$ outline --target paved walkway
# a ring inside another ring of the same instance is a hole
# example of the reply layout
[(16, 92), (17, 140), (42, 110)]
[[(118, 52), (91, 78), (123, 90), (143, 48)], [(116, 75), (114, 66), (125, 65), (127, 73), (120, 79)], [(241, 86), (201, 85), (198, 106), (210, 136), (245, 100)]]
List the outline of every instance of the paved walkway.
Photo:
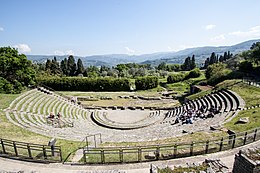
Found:
[(216, 153), (212, 154), (198, 156), (178, 159), (163, 161), (151, 162), (132, 164), (107, 165), (89, 166), (78, 166), (64, 165), (60, 163), (54, 164), (44, 164), (25, 162), (14, 160), (4, 158), (0, 158), (0, 173), (9, 173), (7, 172), (18, 173), (19, 171), (22, 173), (149, 173), (149, 167), (151, 163), (158, 166), (163, 166), (167, 165), (170, 167), (181, 165), (186, 165), (186, 163), (199, 163), (203, 162), (207, 158), (215, 159), (217, 158), (221, 160), (229, 169), (231, 173), (234, 161), (234, 156), (240, 149), (244, 148), (248, 148), (255, 147), (260, 145), (260, 141), (257, 141), (248, 145), (237, 148), (230, 150)]

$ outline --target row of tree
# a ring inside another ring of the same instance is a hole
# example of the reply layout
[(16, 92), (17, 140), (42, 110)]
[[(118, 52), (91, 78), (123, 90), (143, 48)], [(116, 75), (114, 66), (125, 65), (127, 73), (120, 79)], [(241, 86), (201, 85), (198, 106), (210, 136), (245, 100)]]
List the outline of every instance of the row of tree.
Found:
[(202, 68), (206, 69), (209, 65), (215, 64), (213, 63), (224, 62), (229, 59), (233, 57), (233, 54), (230, 53), (230, 51), (226, 52), (224, 52), (224, 54), (219, 56), (218, 53), (216, 56), (215, 52), (212, 52), (211, 56), (206, 59), (204, 65), (204, 67)]
[(113, 77), (131, 77), (133, 78), (145, 76), (158, 76), (156, 77), (162, 76), (164, 77), (168, 75), (168, 72), (177, 71), (186, 71), (194, 69), (196, 66), (195, 60), (195, 56), (187, 57), (182, 65), (176, 64), (167, 64), (163, 62), (156, 67), (152, 67), (151, 64), (139, 64), (135, 63), (119, 64), (114, 67), (102, 66), (99, 68), (95, 66), (84, 67), (81, 59), (79, 58), (76, 63), (74, 58), (72, 55), (67, 58), (63, 59), (59, 64), (55, 56), (52, 60), (48, 59), (44, 65), (38, 64), (40, 66), (39, 71), (44, 71), (43, 75), (47, 75), (66, 76), (79, 76), (79, 75), (87, 77), (104, 77), (108, 76)]

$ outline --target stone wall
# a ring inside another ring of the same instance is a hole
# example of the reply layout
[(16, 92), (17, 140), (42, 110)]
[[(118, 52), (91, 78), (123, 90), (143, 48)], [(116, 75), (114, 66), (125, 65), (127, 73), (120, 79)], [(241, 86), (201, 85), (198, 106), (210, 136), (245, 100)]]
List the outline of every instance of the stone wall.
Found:
[(259, 161), (255, 161), (250, 159), (244, 154), (243, 154), (241, 150), (239, 153), (235, 155), (235, 160), (232, 173), (259, 173), (260, 171), (260, 166)]

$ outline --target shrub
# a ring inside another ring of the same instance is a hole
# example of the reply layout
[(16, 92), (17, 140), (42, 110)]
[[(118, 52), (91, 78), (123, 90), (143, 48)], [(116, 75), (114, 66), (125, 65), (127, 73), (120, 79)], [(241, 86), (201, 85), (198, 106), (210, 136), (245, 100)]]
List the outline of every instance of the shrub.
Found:
[(226, 64), (220, 63), (214, 63), (216, 64), (209, 65), (206, 70), (205, 74), (208, 81), (208, 84), (212, 85), (216, 85), (218, 83), (230, 78), (232, 76), (230, 75), (232, 71), (230, 69), (226, 68)]
[(196, 78), (200, 76), (201, 74), (200, 70), (198, 69), (200, 68), (196, 68), (192, 70), (191, 70), (185, 78), (186, 79), (192, 78)]
[(145, 90), (155, 88), (158, 86), (158, 77), (152, 76), (149, 76), (145, 77), (140, 77), (135, 80), (136, 91), (137, 90)]
[(175, 73), (177, 74), (172, 74), (167, 77), (167, 83), (174, 83), (179, 82), (183, 80), (184, 80), (185, 76), (185, 74), (181, 73)]

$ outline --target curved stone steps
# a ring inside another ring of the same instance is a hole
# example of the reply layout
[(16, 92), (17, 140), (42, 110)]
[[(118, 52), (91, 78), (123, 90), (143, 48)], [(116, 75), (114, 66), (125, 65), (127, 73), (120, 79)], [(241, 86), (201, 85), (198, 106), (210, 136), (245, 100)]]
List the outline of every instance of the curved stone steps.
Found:
[(212, 103), (213, 105), (214, 103), (214, 107), (218, 108), (219, 104), (217, 100), (214, 96), (214, 94), (211, 94), (208, 96)]
[(31, 90), (33, 91), (28, 94), (25, 93), (21, 99), (19, 99), (15, 105), (14, 110), (15, 110), (19, 111), (22, 107), (23, 105), (23, 101), (24, 103), (26, 99), (27, 100), (30, 96), (31, 98), (31, 94), (32, 95), (37, 91), (33, 90)]
[(32, 113), (39, 113), (38, 110), (41, 109), (40, 104), (40, 103), (44, 102), (42, 101), (46, 99), (46, 95), (42, 95), (42, 97), (36, 101), (32, 108)]
[(231, 96), (232, 94), (232, 96), (236, 101), (238, 106), (237, 109), (243, 109), (245, 106), (245, 101), (236, 93), (230, 90), (226, 90)]
[(222, 101), (223, 105), (223, 109), (224, 108), (223, 112), (227, 112), (230, 108), (230, 105), (228, 105), (228, 102), (225, 96), (220, 92), (216, 93), (216, 95), (220, 97), (223, 102)]
[(216, 93), (213, 94), (213, 95), (218, 101), (219, 105), (221, 109), (220, 112), (224, 112), (225, 108), (225, 105), (223, 99)]
[[(47, 103), (46, 104), (48, 105), (46, 110), (47, 110), (46, 114), (44, 115), (47, 115), (51, 113), (52, 111), (53, 106), (58, 102), (57, 98), (54, 96), (52, 96), (52, 99)], [(55, 115), (56, 115), (54, 112), (52, 113)]]
[(36, 92), (33, 96), (29, 98), (24, 102), (20, 111), (23, 112), (30, 112), (30, 109), (33, 104), (34, 100), (36, 100), (40, 95), (40, 93)]
[(45, 113), (46, 111), (45, 112), (46, 106), (45, 102), (46, 103), (52, 98), (50, 97), (45, 97), (47, 98), (43, 100), (40, 104), (38, 108), (37, 114), (46, 115)]
[(235, 103), (236, 105), (234, 98), (229, 95), (225, 90), (222, 90), (221, 93), (227, 98), (229, 103), (228, 103), (230, 106), (230, 110), (229, 108), (228, 113), (230, 111), (234, 111), (236, 106)]
[(14, 116), (12, 112), (6, 111), (5, 114), (6, 114), (6, 118), (13, 124), (22, 128), (24, 128), (24, 126), (23, 126), (16, 121), (15, 122), (15, 118), (13, 118)]
[(57, 115), (58, 114), (58, 110), (57, 109), (60, 102), (61, 101), (57, 98), (55, 98), (54, 102), (50, 105), (52, 106), (48, 106), (50, 107), (50, 111), (54, 113), (54, 115)]
[(34, 99), (36, 100), (33, 100), (33, 101), (29, 103), (29, 105), (26, 110), (26, 112), (30, 112), (33, 113), (34, 111), (34, 106), (35, 108), (39, 106), (35, 104), (39, 102), (37, 101), (40, 100), (45, 96), (41, 93), (40, 92), (37, 98)]
[(32, 93), (30, 92), (34, 92), (34, 90), (30, 90), (26, 92), (25, 92), (12, 101), (8, 108), (9, 109), (15, 109), (15, 107), (18, 101), (21, 99), (26, 95)]

